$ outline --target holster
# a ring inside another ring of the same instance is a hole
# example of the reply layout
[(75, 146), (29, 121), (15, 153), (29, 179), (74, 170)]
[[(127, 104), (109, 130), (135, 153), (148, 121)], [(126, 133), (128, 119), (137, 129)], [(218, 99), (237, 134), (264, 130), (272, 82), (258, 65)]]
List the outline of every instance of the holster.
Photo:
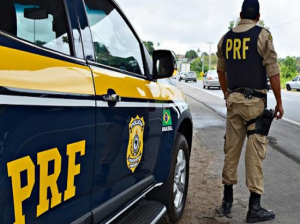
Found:
[(265, 109), (262, 116), (260, 116), (255, 119), (249, 121), (246, 126), (248, 127), (250, 125), (254, 123), (255, 123), (255, 130), (249, 131), (247, 131), (247, 136), (254, 134), (258, 134), (266, 136), (268, 136), (269, 131), (273, 120), (274, 118), (274, 110), (270, 109)]

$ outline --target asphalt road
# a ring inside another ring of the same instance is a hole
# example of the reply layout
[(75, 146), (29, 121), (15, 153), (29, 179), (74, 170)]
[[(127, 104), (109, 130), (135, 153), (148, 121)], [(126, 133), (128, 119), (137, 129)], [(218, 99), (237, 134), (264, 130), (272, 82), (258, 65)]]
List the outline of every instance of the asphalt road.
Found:
[[(267, 157), (264, 162), (265, 184), (265, 192), (262, 199), (263, 205), (276, 211), (276, 219), (267, 223), (279, 223), (300, 224), (300, 218), (299, 214), (300, 208), (300, 142), (299, 135), (300, 127), (295, 120), (295, 123), (285, 120), (281, 120), (273, 122), (269, 138), (269, 144)], [(211, 149), (213, 154), (218, 157), (218, 161), (222, 161), (223, 157), (222, 148), (223, 140), (222, 138), (225, 133), (226, 111), (224, 101), (222, 95), (218, 94), (219, 90), (203, 90), (200, 84), (187, 83), (175, 81), (175, 84), (186, 93), (189, 102), (194, 102), (190, 107), (192, 112), (195, 130), (199, 130), (202, 136), (201, 145)], [(249, 193), (245, 185), (244, 153), (243, 151), (239, 166), (239, 182), (235, 189), (235, 204), (233, 210), (234, 217), (229, 220), (224, 220), (225, 223), (244, 223), (248, 200)], [(211, 166), (217, 166), (219, 170), (222, 162), (215, 164), (211, 164)], [(205, 112), (200, 108), (204, 106), (210, 110)]]

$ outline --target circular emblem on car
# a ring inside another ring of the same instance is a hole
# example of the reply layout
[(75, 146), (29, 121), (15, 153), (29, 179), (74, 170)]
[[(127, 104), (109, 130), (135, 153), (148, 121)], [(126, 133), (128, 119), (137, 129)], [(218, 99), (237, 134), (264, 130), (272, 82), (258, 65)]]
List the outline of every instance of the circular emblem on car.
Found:
[(132, 172), (133, 173), (139, 164), (141, 160), (143, 152), (143, 138), (145, 123), (143, 117), (141, 117), (141, 119), (138, 115), (136, 118), (131, 118), (131, 120), (129, 124), (129, 139), (127, 151), (127, 165), (128, 167)]

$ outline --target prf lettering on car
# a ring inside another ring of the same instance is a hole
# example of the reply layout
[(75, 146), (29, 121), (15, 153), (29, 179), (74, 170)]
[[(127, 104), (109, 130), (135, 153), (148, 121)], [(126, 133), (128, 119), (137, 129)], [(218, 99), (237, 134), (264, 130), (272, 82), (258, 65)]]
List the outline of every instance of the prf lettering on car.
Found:
[[(57, 147), (37, 153), (37, 164), (39, 167), (40, 174), (39, 193), (39, 203), (36, 209), (36, 217), (38, 217), (49, 210), (49, 203), (51, 208), (52, 208), (65, 201), (75, 196), (76, 191), (76, 187), (74, 184), (74, 179), (76, 175), (80, 174), (80, 164), (76, 164), (75, 159), (78, 152), (81, 156), (85, 155), (85, 140), (67, 145), (66, 155), (68, 156), (68, 171), (66, 189), (63, 194), (58, 190), (57, 181), (61, 171), (62, 159)], [(8, 172), (8, 176), (11, 177), (13, 196), (15, 219), (14, 224), (25, 224), (25, 215), (23, 212), (22, 202), (29, 198), (34, 187), (36, 178), (35, 169), (35, 165), (29, 155), (24, 157), (7, 163)], [(21, 184), (21, 173), (26, 171), (27, 177), (27, 185), (22, 187)], [(50, 161), (54, 163), (54, 172), (50, 175), (48, 174)], [(50, 203), (47, 197), (48, 188), (51, 193)]]
[[(233, 51), (233, 59), (246, 59), (246, 51), (249, 50), (249, 45), (248, 47), (247, 43), (250, 42), (250, 38), (243, 38), (242, 40), (238, 39), (227, 39), (226, 46), (226, 58), (229, 59), (229, 57), (228, 53), (231, 51)], [(241, 52), (241, 48), (242, 50), (242, 55)]]

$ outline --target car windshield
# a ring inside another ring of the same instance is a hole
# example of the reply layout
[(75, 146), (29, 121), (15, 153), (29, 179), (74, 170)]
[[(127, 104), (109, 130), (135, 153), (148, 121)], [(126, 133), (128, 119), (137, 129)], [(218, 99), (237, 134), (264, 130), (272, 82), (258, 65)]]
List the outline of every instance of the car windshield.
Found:
[(210, 70), (208, 73), (208, 75), (213, 76), (218, 76), (217, 71), (215, 70)]
[(188, 75), (194, 75), (196, 73), (192, 72), (189, 72)]

